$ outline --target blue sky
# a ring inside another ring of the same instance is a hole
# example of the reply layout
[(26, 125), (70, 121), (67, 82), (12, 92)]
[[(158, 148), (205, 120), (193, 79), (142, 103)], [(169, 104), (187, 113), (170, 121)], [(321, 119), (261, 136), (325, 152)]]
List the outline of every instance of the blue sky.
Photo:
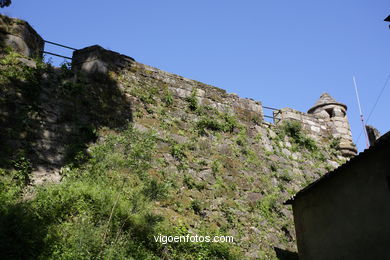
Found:
[[(27, 20), (44, 39), (79, 48), (97, 44), (132, 57), (142, 63), (225, 89), (230, 92), (261, 101), (264, 105), (278, 108), (289, 107), (306, 112), (316, 101), (323, 92), (328, 92), (339, 101), (347, 105), (353, 137), (360, 151), (365, 148), (364, 135), (356, 142), (362, 128), (359, 119), (359, 114), (351, 76), (356, 75), (363, 112), (367, 118), (390, 72), (390, 31), (387, 23), (382, 20), (390, 14), (390, 2), (386, 0), (364, 0), (291, 1), (249, 0), (238, 1), (224, 0), (198, 0), (194, 1), (172, 0), (114, 1), (113, 5), (106, 1), (81, 0), (55, 1), (44, 0), (30, 1), (13, 0), (12, 6), (0, 10), (3, 14)], [(390, 130), (389, 112), (390, 86), (387, 85), (368, 123), (374, 125), (383, 133)], [(71, 56), (70, 52), (48, 47), (52, 51)]]

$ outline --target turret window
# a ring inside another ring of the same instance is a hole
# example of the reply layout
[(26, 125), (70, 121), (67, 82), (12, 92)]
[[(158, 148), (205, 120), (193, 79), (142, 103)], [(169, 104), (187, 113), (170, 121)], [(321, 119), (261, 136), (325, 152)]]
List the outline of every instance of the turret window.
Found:
[(325, 110), (328, 114), (330, 118), (334, 117), (335, 115), (333, 109), (334, 108), (327, 108), (329, 109), (325, 109)]

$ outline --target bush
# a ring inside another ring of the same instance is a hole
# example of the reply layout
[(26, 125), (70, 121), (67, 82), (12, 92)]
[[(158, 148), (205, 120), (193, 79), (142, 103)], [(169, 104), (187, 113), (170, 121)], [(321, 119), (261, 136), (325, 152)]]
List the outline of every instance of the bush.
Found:
[(153, 200), (159, 200), (163, 199), (167, 197), (168, 188), (167, 185), (159, 182), (154, 179), (152, 179), (146, 186), (143, 191), (144, 195), (150, 199)]
[[(0, 246), (0, 259), (6, 259), (14, 258), (19, 259), (31, 258), (58, 259), (158, 259), (160, 254), (159, 245), (153, 239), (162, 220), (160, 216), (150, 213), (150, 199), (159, 199), (164, 197), (166, 193), (166, 187), (150, 179), (145, 171), (150, 170), (150, 160), (154, 145), (154, 135), (138, 133), (131, 126), (120, 134), (112, 134), (107, 136), (105, 142), (91, 149), (91, 158), (79, 167), (67, 169), (64, 181), (59, 184), (37, 187), (36, 196), (27, 202), (21, 202), (19, 198), (21, 194), (17, 179), (6, 177), (10, 174), (1, 169), (0, 186), (7, 189), (0, 189), (0, 238), (2, 242)], [(29, 164), (22, 158), (15, 164), (21, 172), (29, 170)], [(126, 177), (131, 174), (131, 181)]]
[(167, 106), (171, 106), (173, 103), (173, 95), (169, 92), (167, 91), (165, 94), (165, 95), (162, 100), (165, 104)]
[[(91, 157), (81, 165), (65, 170), (64, 180), (59, 184), (37, 187), (35, 198), (21, 202), (20, 197), (23, 186), (19, 186), (6, 170), (0, 169), (0, 241), (0, 259), (159, 259), (163, 258), (174, 259), (231, 259), (235, 258), (227, 244), (202, 243), (198, 244), (187, 243), (163, 245), (154, 241), (154, 235), (163, 234), (177, 235), (176, 224), (166, 221), (160, 216), (153, 213), (151, 200), (158, 200), (166, 197), (169, 186), (151, 178), (147, 173), (151, 166), (150, 162), (153, 152), (155, 140), (154, 135), (149, 133), (139, 133), (131, 127), (118, 134), (108, 134), (103, 142), (91, 148)], [(200, 201), (194, 201), (190, 208), (199, 215), (202, 209)], [(19, 164), (22, 170), (28, 168), (22, 159)]]
[(231, 115), (227, 114), (218, 114), (215, 116), (203, 116), (197, 123), (197, 128), (200, 132), (201, 134), (205, 134), (205, 129), (208, 129), (214, 131), (228, 132), (231, 133), (235, 130), (234, 129), (239, 127), (239, 125), (235, 117)]
[(23, 156), (22, 156), (17, 160), (16, 160), (13, 162), (15, 171), (14, 170), (14, 175), (13, 177), (16, 181), (19, 186), (24, 186), (29, 184), (30, 182), (30, 174), (32, 171), (32, 167), (30, 161)]
[(185, 153), (185, 146), (182, 144), (175, 144), (171, 146), (171, 154), (176, 160), (181, 161), (182, 161), (187, 157)]
[(338, 150), (340, 147), (340, 140), (341, 138), (339, 137), (335, 137), (337, 138), (332, 138), (332, 139), (329, 145), (331, 149)]
[(318, 150), (318, 148), (314, 140), (306, 136), (304, 132), (301, 124), (297, 121), (291, 120), (290, 120), (283, 122), (283, 123), (280, 128), (279, 133), (279, 134), (283, 136), (286, 135), (292, 138), (293, 142), (299, 146), (307, 149), (310, 151), (314, 151)]
[(192, 210), (193, 210), (195, 214), (200, 214), (202, 210), (202, 208), (201, 204), (199, 200), (194, 200), (190, 202), (192, 203), (191, 204), (190, 206)]
[(197, 110), (199, 106), (198, 101), (196, 95), (196, 90), (195, 87), (192, 91), (191, 95), (185, 98), (185, 100), (189, 103), (188, 106), (191, 109), (189, 110), (195, 111)]
[(277, 198), (277, 193), (272, 193), (263, 197), (258, 203), (257, 207), (260, 211), (260, 214), (271, 223), (275, 221), (276, 217), (275, 213)]

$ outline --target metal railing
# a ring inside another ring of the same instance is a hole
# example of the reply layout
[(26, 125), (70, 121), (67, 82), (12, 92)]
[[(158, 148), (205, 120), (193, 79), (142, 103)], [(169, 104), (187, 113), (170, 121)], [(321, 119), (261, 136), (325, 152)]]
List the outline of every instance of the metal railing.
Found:
[(277, 124), (279, 119), (280, 122), (280, 118), (278, 118), (278, 114), (280, 114), (280, 109), (275, 108), (266, 106), (263, 106), (263, 109), (266, 110), (271, 110), (272, 112), (272, 116), (268, 115), (266, 115), (263, 111), (264, 117), (264, 118), (268, 118), (273, 120), (273, 123)]
[[(50, 41), (44, 40), (44, 42), (49, 44), (57, 46), (68, 49), (75, 51), (78, 50), (78, 49), (61, 44)], [(63, 58), (71, 60), (73, 59), (70, 57), (69, 57), (55, 53), (46, 51), (43, 51), (44, 54), (47, 54)]]
[[(264, 110), (271, 110), (272, 112), (272, 116), (268, 115), (266, 115), (263, 111), (263, 116), (264, 118), (268, 118), (273, 120), (273, 123), (277, 124), (280, 120), (281, 119), (277, 116), (281, 113), (280, 109), (275, 108), (266, 106), (262, 106)], [(78, 49), (61, 44), (50, 41), (44, 40), (44, 42), (49, 44), (72, 50), (73, 51), (77, 51)], [(44, 54), (47, 54), (63, 58), (71, 60), (74, 60), (70, 57), (69, 57), (55, 53), (46, 51), (43, 51)]]

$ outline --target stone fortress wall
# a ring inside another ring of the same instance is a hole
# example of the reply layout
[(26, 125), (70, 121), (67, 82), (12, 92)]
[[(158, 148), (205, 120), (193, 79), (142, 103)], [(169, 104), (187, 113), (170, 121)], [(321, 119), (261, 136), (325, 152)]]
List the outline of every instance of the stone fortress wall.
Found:
[(356, 155), (357, 151), (352, 139), (352, 135), (346, 113), (347, 108), (346, 105), (336, 102), (328, 93), (323, 93), (317, 103), (306, 113), (301, 112), (290, 108), (284, 108), (274, 112), (274, 118), (275, 124), (279, 124), (287, 120), (294, 120), (299, 121), (313, 139), (318, 141), (321, 140), (333, 138), (338, 138), (340, 142), (339, 148), (344, 156), (348, 157)]
[[(73, 53), (72, 67), (74, 71), (81, 71), (85, 73), (107, 73), (124, 69), (136, 70), (141, 71), (142, 77), (134, 76), (133, 80), (138, 81), (147, 78), (160, 81), (166, 84), (175, 97), (184, 99), (194, 95), (200, 104), (210, 106), (224, 112), (232, 113), (241, 118), (263, 124), (269, 124), (264, 121), (263, 108), (261, 102), (246, 98), (241, 98), (234, 94), (228, 93), (224, 90), (157, 69), (137, 62), (132, 58), (103, 48), (97, 45), (78, 50)], [(300, 122), (312, 138), (318, 141), (339, 138), (342, 155), (346, 157), (354, 156), (357, 151), (353, 143), (349, 124), (346, 116), (347, 106), (334, 100), (329, 94), (324, 93), (315, 105), (305, 113), (289, 108), (285, 108), (274, 111), (274, 125), (281, 124), (287, 120), (294, 120)], [(44, 41), (27, 22), (16, 19), (0, 16), (0, 35), (4, 44), (27, 56), (40, 56), (44, 47)]]
[(194, 95), (200, 105), (206, 105), (217, 109), (222, 112), (234, 113), (238, 116), (248, 119), (257, 119), (262, 120), (263, 116), (263, 112), (261, 103), (252, 99), (241, 98), (234, 94), (228, 94), (225, 90), (193, 80), (188, 79), (181, 76), (166, 72), (153, 67), (136, 62), (131, 58), (112, 51), (109, 51), (99, 46), (95, 45), (74, 52), (73, 56), (72, 67), (74, 71), (81, 71), (85, 73), (106, 73), (109, 71), (114, 71), (125, 68), (140, 73), (140, 77), (133, 76), (133, 81), (142, 81), (146, 78), (159, 81), (166, 85), (173, 94), (174, 97), (184, 99)]
[[(93, 73), (100, 72), (105, 73), (111, 70), (115, 70), (124, 68), (128, 66), (135, 70), (141, 69), (144, 74), (143, 76), (163, 82), (169, 86), (169, 90), (173, 93), (176, 98), (185, 99), (193, 95), (197, 98), (199, 104), (210, 106), (217, 109), (222, 112), (228, 112), (246, 120), (250, 120), (267, 124), (264, 120), (263, 107), (261, 102), (246, 98), (241, 98), (234, 94), (229, 94), (224, 90), (157, 69), (140, 63), (136, 62), (131, 58), (95, 45), (74, 52), (73, 59), (73, 68), (77, 71), (81, 71), (85, 73)], [(340, 142), (339, 148), (343, 156), (348, 157), (354, 156), (357, 151), (355, 146), (352, 141), (352, 136), (348, 120), (346, 114), (347, 106), (334, 100), (329, 94), (324, 93), (313, 107), (306, 113), (301, 112), (290, 108), (279, 109), (274, 111), (274, 125), (278, 125), (289, 120), (294, 120), (300, 122), (303, 127), (314, 140), (319, 141), (328, 141), (333, 138), (338, 138)], [(135, 76), (134, 80), (144, 80)]]

